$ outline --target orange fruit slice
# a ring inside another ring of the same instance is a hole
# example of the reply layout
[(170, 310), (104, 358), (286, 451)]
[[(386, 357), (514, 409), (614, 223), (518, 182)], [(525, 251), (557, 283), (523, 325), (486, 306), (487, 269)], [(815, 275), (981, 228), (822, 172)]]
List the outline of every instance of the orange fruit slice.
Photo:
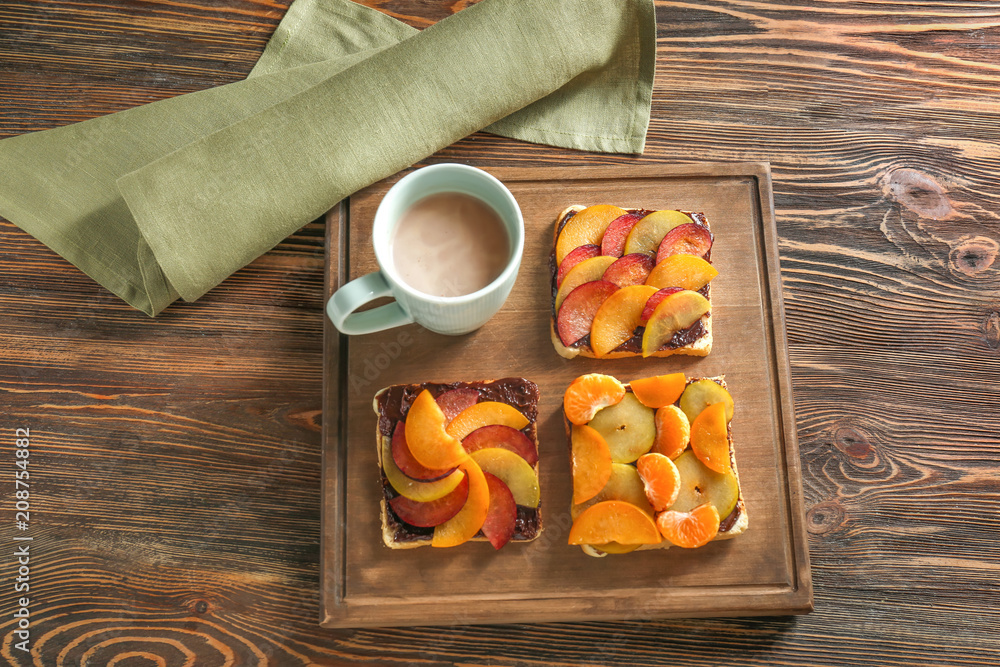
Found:
[(607, 375), (594, 373), (581, 376), (575, 379), (567, 389), (564, 395), (564, 411), (567, 418), (571, 423), (579, 425), (588, 423), (600, 409), (619, 403), (625, 396), (625, 386), (615, 378)]
[(731, 469), (726, 413), (726, 403), (718, 402), (707, 407), (697, 416), (691, 426), (691, 447), (698, 459), (713, 471), (721, 473), (728, 473)]
[(695, 255), (679, 254), (667, 257), (656, 265), (646, 280), (646, 284), (659, 288), (678, 287), (686, 290), (697, 291), (718, 275), (718, 271), (708, 262), (702, 258)]
[(687, 447), (690, 441), (690, 424), (686, 415), (681, 409), (674, 405), (667, 405), (658, 409), (655, 415), (656, 438), (650, 452), (662, 454), (671, 459), (676, 459)]
[(641, 402), (648, 407), (658, 408), (675, 403), (680, 397), (686, 386), (686, 378), (684, 373), (673, 373), (671, 374), (663, 375), (633, 380), (630, 384), (632, 391)]
[(448, 425), (446, 431), (448, 435), (460, 441), (477, 429), (489, 425), (505, 425), (519, 431), (528, 425), (529, 421), (520, 411), (508, 404), (495, 401), (484, 401), (473, 405), (460, 412)]
[(627, 212), (619, 207), (610, 205), (595, 205), (586, 208), (575, 214), (565, 225), (559, 233), (556, 244), (556, 264), (560, 264), (567, 254), (579, 246), (591, 244), (600, 245), (605, 232), (610, 223)]
[(706, 503), (695, 508), (689, 512), (665, 511), (657, 515), (656, 524), (662, 536), (674, 545), (685, 548), (695, 548), (705, 545), (718, 534), (719, 526), (719, 514), (713, 505)]
[(639, 457), (636, 463), (639, 475), (643, 481), (646, 496), (655, 511), (662, 511), (667, 509), (675, 503), (680, 491), (681, 480), (679, 471), (671, 459), (661, 454), (655, 453), (650, 453)]
[(651, 517), (634, 505), (623, 501), (610, 500), (598, 503), (590, 507), (578, 516), (572, 525), (567, 542), (572, 545), (590, 544), (599, 545), (615, 542), (623, 544), (655, 544), (662, 541), (659, 530)]
[(476, 535), (485, 523), (490, 503), (489, 487), (481, 468), (470, 457), (458, 466), (466, 475), (469, 481), (468, 496), (465, 503), (454, 517), (435, 527), (432, 539), (432, 547), (452, 547), (466, 542)]
[(571, 465), (573, 485), (573, 503), (578, 504), (583, 503), (597, 495), (607, 485), (612, 473), (612, 459), (609, 447), (604, 438), (594, 429), (586, 425), (574, 425), (571, 437)]
[(411, 453), (416, 460), (425, 467), (433, 469), (444, 469), (453, 468), (468, 457), (459, 439), (452, 437), (445, 429), (446, 416), (428, 390), (423, 390), (412, 403), (405, 420), (404, 434)]

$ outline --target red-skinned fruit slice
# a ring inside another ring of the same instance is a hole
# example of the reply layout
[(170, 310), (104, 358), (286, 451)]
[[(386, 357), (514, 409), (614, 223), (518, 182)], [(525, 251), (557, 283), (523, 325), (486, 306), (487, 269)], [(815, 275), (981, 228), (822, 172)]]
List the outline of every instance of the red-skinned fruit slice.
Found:
[(697, 292), (682, 290), (663, 299), (653, 312), (647, 321), (642, 341), (642, 349), (644, 358), (650, 356), (670, 341), (676, 333), (692, 325), (710, 311), (710, 302)]
[(409, 478), (419, 481), (428, 482), (442, 479), (454, 472), (455, 468), (443, 469), (432, 469), (424, 466), (412, 456), (405, 437), (405, 426), (403, 422), (398, 422), (393, 432), (391, 443), (391, 451), (393, 460), (400, 471)]
[(662, 288), (652, 295), (647, 301), (640, 316), (640, 324), (645, 326), (656, 307), (660, 302), (668, 296), (677, 292), (682, 291), (682, 288), (676, 287)]
[(656, 264), (670, 256), (680, 254), (692, 255), (704, 258), (712, 247), (713, 237), (710, 231), (702, 225), (695, 223), (687, 223), (671, 229), (664, 237), (659, 246), (656, 257)]
[(512, 494), (506, 484), (495, 475), (484, 471), (484, 475), (489, 491), (489, 506), (486, 518), (481, 529), (482, 533), (490, 542), (495, 549), (499, 550), (513, 537), (516, 527), (517, 507)]
[(595, 313), (609, 296), (618, 290), (618, 286), (611, 282), (600, 280), (587, 282), (579, 286), (570, 293), (560, 306), (556, 321), (557, 334), (564, 345), (571, 346), (590, 333)]
[(595, 205), (586, 208), (575, 214), (563, 227), (559, 233), (556, 243), (556, 260), (559, 264), (574, 248), (588, 244), (600, 244), (608, 225), (617, 218), (628, 213), (624, 209), (610, 205)]
[(595, 244), (587, 244), (578, 247), (571, 251), (563, 260), (559, 265), (557, 276), (557, 286), (561, 285), (566, 274), (576, 265), (585, 260), (601, 255), (601, 247)]
[(469, 490), (469, 483), (467, 475), (452, 492), (437, 500), (422, 502), (412, 500), (401, 495), (391, 499), (389, 503), (393, 511), (401, 520), (408, 524), (419, 527), (432, 527), (442, 524), (455, 516), (467, 501)]
[(641, 220), (641, 216), (632, 213), (628, 213), (613, 220), (606, 229), (601, 244), (601, 254), (616, 257), (622, 257), (624, 254), (625, 243), (629, 233), (636, 224)]
[(509, 450), (524, 458), (529, 465), (534, 466), (538, 460), (537, 449), (529, 438), (522, 432), (506, 425), (493, 424), (481, 427), (473, 431), (461, 441), (463, 446), (469, 453), (482, 449), (497, 447)]
[(607, 268), (602, 276), (602, 280), (609, 281), (621, 287), (644, 284), (647, 278), (654, 267), (654, 262), (652, 256), (645, 253), (632, 253), (619, 258)]
[(464, 410), (478, 402), (480, 397), (477, 390), (468, 388), (457, 388), (444, 392), (435, 399), (445, 416), (446, 425), (456, 416)]

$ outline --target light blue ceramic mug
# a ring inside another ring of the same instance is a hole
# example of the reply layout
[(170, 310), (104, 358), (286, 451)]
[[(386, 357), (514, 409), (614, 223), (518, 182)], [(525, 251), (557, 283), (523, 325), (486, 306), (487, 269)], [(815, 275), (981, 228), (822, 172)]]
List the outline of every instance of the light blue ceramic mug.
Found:
[[(482, 170), (462, 164), (444, 163), (418, 169), (399, 180), (387, 193), (379, 205), (374, 218), (372, 237), (375, 256), (380, 270), (358, 278), (342, 286), (332, 295), (327, 304), (327, 314), (340, 332), (351, 335), (371, 333), (415, 322), (434, 332), (458, 336), (479, 328), (501, 309), (513, 286), (519, 269), (524, 243), (524, 223), (518, 204), (508, 189), (496, 178)], [(421, 199), (440, 193), (460, 193), (478, 198), (497, 213), (509, 236), (510, 257), (500, 275), (482, 289), (459, 296), (434, 296), (415, 289), (403, 281), (393, 264), (392, 241), (396, 227), (404, 212)], [(380, 297), (393, 297), (396, 302), (360, 312), (353, 312), (365, 304)]]

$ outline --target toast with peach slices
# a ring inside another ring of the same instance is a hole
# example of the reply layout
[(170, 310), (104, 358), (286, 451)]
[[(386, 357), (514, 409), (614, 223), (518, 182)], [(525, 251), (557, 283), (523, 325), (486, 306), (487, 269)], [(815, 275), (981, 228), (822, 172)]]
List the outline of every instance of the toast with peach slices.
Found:
[(374, 397), (373, 408), (378, 417), (376, 431), (380, 477), (383, 493), (380, 503), (383, 542), (392, 549), (406, 549), (424, 546), (451, 547), (470, 541), (489, 541), (497, 550), (509, 542), (527, 542), (536, 539), (542, 531), (538, 469), (537, 412), (538, 386), (522, 377), (484, 381), (395, 385), (380, 390)]
[(710, 282), (719, 272), (711, 265), (711, 251), (714, 238), (703, 213), (668, 210), (625, 209), (609, 205), (582, 206), (574, 205), (564, 209), (556, 219), (553, 248), (550, 259), (552, 304), (550, 334), (554, 348), (563, 358), (585, 357), (609, 359), (638, 356), (708, 355), (713, 344)]
[(588, 555), (595, 556), (674, 546), (694, 548), (742, 534), (748, 528), (748, 516), (736, 465), (731, 426), (734, 405), (723, 377), (687, 378), (681, 373), (638, 379), (627, 385), (606, 374), (590, 374), (578, 377), (564, 393), (564, 415), (570, 446), (573, 492), (569, 544), (581, 546)]

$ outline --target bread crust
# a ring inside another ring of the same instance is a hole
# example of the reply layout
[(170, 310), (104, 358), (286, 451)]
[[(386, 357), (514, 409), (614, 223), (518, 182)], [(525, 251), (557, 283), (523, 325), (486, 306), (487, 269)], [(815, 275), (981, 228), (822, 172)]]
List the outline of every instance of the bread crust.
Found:
[[(563, 344), (556, 330), (555, 313), (551, 313), (550, 318), (550, 338), (555, 351), (562, 357), (568, 359), (579, 357), (609, 360), (642, 356), (642, 352), (620, 351), (613, 351), (601, 356), (596, 355), (590, 345), (578, 347), (569, 347)], [(649, 356), (656, 357), (665, 357), (677, 355), (682, 355), (703, 357), (710, 353), (713, 345), (712, 314), (711, 310), (700, 319), (705, 329), (705, 334), (690, 344), (675, 348), (657, 350)], [(569, 216), (585, 209), (583, 205), (575, 204), (567, 207), (558, 215), (554, 226), (552, 263), (554, 263), (555, 246), (564, 221)], [(641, 209), (625, 208), (629, 212), (635, 212)], [(708, 221), (703, 221), (704, 226), (710, 228)]]
[[(395, 534), (389, 519), (389, 507), (384, 492), (379, 505), (382, 539), (384, 544), (391, 549), (412, 549), (432, 545), (432, 536), (421, 536), (405, 541), (399, 541), (395, 538)], [(377, 447), (378, 469), (380, 480), (383, 476), (383, 467), (382, 454), (389, 439), (381, 433), (376, 419), (375, 436)], [(539, 512), (538, 529), (535, 535), (529, 538), (514, 536), (509, 542), (526, 543), (536, 540), (545, 529)], [(378, 398), (392, 387), (386, 387), (377, 391), (373, 398), (373, 411), (381, 418)], [(537, 429), (534, 429), (531, 438), (537, 453), (538, 449)], [(489, 542), (486, 537), (477, 535), (469, 540), (473, 542)], [(539, 473), (539, 465), (537, 462), (533, 467), (537, 477)], [(496, 380), (482, 380), (476, 382), (490, 383)]]
[[(734, 511), (739, 511), (737, 520), (728, 531), (718, 533), (711, 541), (721, 541), (731, 539), (745, 532), (749, 525), (749, 520), (741, 482), (735, 458), (734, 445), (731, 429), (727, 433), (731, 466), (737, 481), (739, 493)], [(693, 377), (687, 378), (687, 385), (699, 380), (706, 379), (719, 383), (723, 388), (727, 388), (724, 375), (707, 377)], [(662, 549), (667, 549), (675, 546), (666, 540), (656, 544), (642, 545), (634, 551)], [(600, 550), (599, 546), (589, 545), (581, 545), (584, 552), (593, 557), (603, 557), (609, 554)], [(572, 424), (564, 417), (564, 424), (568, 439), (571, 443)], [(630, 384), (625, 383), (626, 390), (630, 389)]]

